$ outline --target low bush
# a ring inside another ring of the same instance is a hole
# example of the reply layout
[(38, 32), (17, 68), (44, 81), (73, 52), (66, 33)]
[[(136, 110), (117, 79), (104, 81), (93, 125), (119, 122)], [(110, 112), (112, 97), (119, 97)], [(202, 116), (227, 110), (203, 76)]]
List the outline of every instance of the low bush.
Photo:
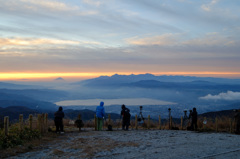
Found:
[(9, 130), (9, 134), (7, 136), (5, 135), (4, 134), (3, 130), (0, 131), (0, 149), (5, 149), (11, 147), (12, 147), (23, 144), (23, 143), (31, 140), (34, 139), (40, 138), (41, 136), (40, 132), (37, 130), (32, 130), (27, 127), (23, 127), (25, 128), (21, 131), (19, 129), (17, 125), (12, 125)]

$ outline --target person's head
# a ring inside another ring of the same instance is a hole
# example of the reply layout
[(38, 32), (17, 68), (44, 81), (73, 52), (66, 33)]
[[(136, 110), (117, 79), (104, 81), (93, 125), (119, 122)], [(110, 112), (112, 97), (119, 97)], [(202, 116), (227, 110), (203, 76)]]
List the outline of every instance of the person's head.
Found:
[(196, 112), (196, 108), (194, 106), (193, 111)]
[(59, 107), (59, 111), (62, 111), (64, 109), (61, 107)]
[(100, 106), (104, 106), (104, 102), (102, 100), (100, 103)]
[(125, 109), (126, 108), (124, 104), (122, 105), (122, 109)]

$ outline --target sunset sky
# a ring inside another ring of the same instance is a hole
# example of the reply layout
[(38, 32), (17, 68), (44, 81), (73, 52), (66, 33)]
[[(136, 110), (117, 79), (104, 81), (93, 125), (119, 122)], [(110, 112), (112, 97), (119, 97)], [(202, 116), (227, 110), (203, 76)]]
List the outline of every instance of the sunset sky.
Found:
[(37, 78), (74, 77), (92, 77), (101, 75), (126, 74), (152, 73), (158, 75), (162, 74), (171, 75), (187, 75), (240, 78), (240, 0), (0, 0), (0, 80), (7, 80), (12, 79), (16, 80)]

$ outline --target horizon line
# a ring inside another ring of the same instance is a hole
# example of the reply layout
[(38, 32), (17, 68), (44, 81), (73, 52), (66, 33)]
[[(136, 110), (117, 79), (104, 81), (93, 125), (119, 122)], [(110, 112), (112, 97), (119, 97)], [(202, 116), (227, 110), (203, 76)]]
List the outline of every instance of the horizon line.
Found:
[(59, 77), (66, 78), (87, 78), (103, 76), (111, 76), (116, 74), (121, 75), (130, 75), (135, 74), (133, 75), (147, 74), (151, 74), (160, 76), (161, 75), (175, 76), (179, 75), (184, 76), (191, 76), (195, 75), (205, 77), (216, 77), (228, 78), (225, 76), (229, 76), (233, 78), (240, 78), (240, 72), (210, 72), (204, 71), (202, 72), (100, 72), (51, 72), (11, 72), (7, 73), (5, 72), (0, 72), (0, 80), (29, 80), (40, 79), (59, 78)]

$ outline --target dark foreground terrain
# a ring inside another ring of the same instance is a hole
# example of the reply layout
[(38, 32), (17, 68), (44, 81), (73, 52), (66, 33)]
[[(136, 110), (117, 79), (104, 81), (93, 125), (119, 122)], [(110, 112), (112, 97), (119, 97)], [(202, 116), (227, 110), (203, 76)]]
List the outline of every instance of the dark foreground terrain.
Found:
[(123, 131), (119, 130), (111, 131), (94, 131), (86, 129), (81, 132), (74, 131), (60, 135), (59, 135), (52, 140), (37, 147), (33, 147), (32, 151), (25, 153), (20, 153), (16, 156), (8, 157), (12, 159), (20, 159), (31, 158), (35, 159), (68, 158), (74, 159), (81, 158), (145, 158), (157, 159), (161, 158), (168, 159), (189, 159), (194, 158), (229, 159), (234, 159), (239, 158), (240, 152), (240, 137), (239, 135), (224, 133), (202, 133), (186, 131), (162, 130), (137, 130)]

